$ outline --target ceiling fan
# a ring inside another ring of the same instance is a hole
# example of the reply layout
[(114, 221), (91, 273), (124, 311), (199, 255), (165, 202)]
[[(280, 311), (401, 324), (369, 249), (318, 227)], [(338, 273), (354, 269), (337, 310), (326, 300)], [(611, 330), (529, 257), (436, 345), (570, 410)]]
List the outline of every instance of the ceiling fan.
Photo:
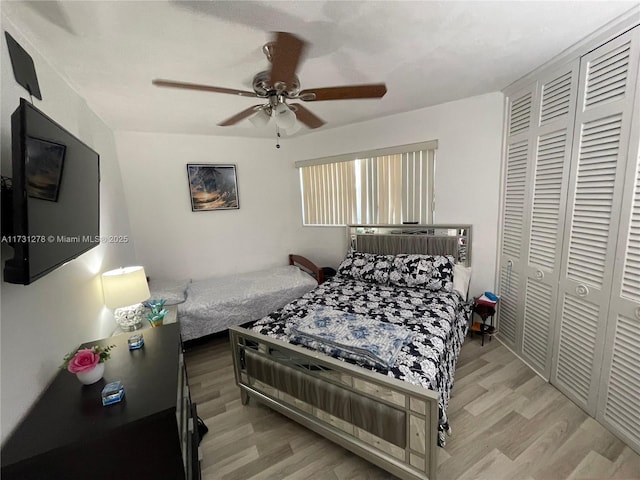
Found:
[(265, 125), (272, 116), (278, 126), (283, 128), (292, 134), (297, 120), (312, 129), (322, 126), (325, 122), (299, 103), (286, 103), (290, 100), (298, 100), (306, 102), (330, 100), (381, 98), (386, 94), (386, 84), (372, 84), (317, 88), (301, 90), (296, 71), (302, 59), (307, 42), (290, 33), (276, 32), (274, 41), (263, 46), (263, 51), (271, 64), (271, 70), (260, 72), (253, 77), (253, 92), (220, 87), (157, 79), (151, 82), (157, 86), (221, 93), (265, 99), (266, 103), (252, 106), (217, 124), (221, 126), (233, 125), (248, 117), (256, 125)]

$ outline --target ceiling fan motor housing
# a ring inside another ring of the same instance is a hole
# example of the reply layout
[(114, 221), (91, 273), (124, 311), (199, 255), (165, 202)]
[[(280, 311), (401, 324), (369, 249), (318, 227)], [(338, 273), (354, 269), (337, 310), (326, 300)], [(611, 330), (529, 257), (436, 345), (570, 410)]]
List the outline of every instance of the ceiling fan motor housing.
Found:
[(284, 88), (279, 85), (277, 86), (271, 85), (270, 78), (270, 71), (262, 71), (254, 76), (252, 88), (259, 97), (268, 97), (274, 95), (284, 95), (290, 98), (295, 98), (300, 91), (300, 83), (298, 77), (294, 76), (293, 81), (289, 84), (283, 84)]

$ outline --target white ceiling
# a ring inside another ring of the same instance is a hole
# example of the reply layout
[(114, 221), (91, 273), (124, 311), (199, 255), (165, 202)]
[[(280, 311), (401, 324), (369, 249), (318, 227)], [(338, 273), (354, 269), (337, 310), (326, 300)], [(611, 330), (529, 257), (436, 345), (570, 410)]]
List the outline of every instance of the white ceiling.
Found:
[[(14, 25), (114, 130), (124, 130), (266, 137), (274, 135), (272, 125), (256, 129), (247, 119), (232, 127), (220, 127), (215, 124), (254, 104), (256, 99), (216, 93), (195, 92), (154, 87), (150, 80), (160, 78), (246, 90), (250, 90), (252, 76), (270, 66), (260, 49), (276, 31), (292, 32), (311, 43), (298, 72), (302, 88), (385, 82), (389, 91), (382, 100), (362, 100), (307, 102), (306, 107), (327, 122), (325, 129), (500, 90), (604, 25), (640, 3), (625, 1), (456, 1), (259, 1), (2, 1), (2, 11)], [(40, 85), (43, 97), (51, 94), (46, 85)], [(304, 127), (297, 135), (310, 132)]]

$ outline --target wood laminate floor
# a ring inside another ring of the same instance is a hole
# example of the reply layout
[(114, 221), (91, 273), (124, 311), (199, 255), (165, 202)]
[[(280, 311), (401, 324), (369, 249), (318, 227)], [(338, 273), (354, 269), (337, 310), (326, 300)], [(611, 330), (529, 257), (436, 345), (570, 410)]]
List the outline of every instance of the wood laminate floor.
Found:
[[(462, 350), (455, 376), (455, 385), (449, 407), (449, 416), (453, 431), (444, 449), (438, 449), (438, 479), (443, 480), (494, 480), (619, 479), (640, 480), (640, 457), (552, 386), (545, 382), (495, 339), (481, 347), (479, 338), (467, 338)], [(267, 480), (276, 479), (299, 480), (393, 479), (396, 478), (281, 415), (251, 400), (248, 406), (241, 405), (239, 391), (235, 384), (229, 344), (226, 338), (218, 337), (188, 349), (185, 355), (192, 398), (209, 430), (202, 440), (203, 459), (201, 464), (203, 480)]]

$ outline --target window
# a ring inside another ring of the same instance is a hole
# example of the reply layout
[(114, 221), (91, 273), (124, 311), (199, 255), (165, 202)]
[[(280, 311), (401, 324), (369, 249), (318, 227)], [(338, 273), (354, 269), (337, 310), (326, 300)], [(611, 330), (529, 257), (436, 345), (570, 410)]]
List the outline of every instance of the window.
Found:
[(303, 218), (303, 225), (390, 224), (399, 224), (404, 222), (433, 223), (433, 179), (437, 140), (379, 150), (296, 162), (300, 172)]

